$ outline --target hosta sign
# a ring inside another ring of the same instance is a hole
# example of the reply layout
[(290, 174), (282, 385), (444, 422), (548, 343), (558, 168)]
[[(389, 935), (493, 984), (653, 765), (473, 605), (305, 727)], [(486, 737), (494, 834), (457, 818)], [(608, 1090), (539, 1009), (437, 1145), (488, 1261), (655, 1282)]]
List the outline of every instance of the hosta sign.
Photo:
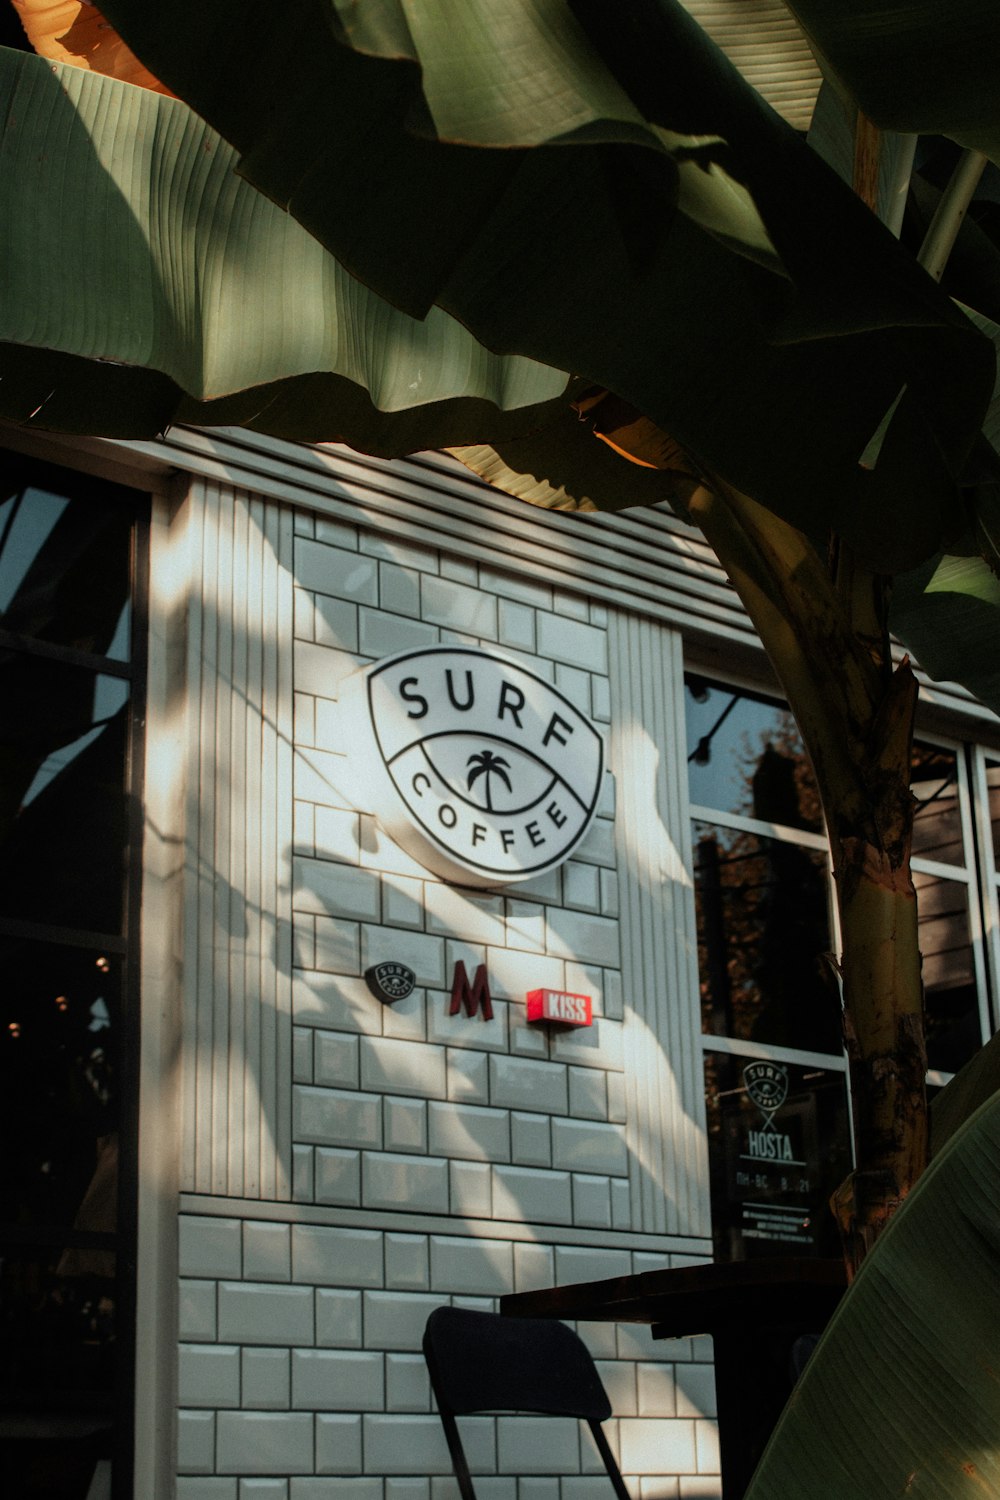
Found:
[(578, 709), (548, 683), (504, 658), (471, 648), (435, 647), (383, 659), (347, 681), (342, 695), (351, 742), (348, 749), (367, 786), (368, 800), (385, 830), (428, 869), (458, 883), (491, 886), (526, 879), (561, 864), (583, 838), (595, 814), (603, 770), (603, 743), (600, 734)]

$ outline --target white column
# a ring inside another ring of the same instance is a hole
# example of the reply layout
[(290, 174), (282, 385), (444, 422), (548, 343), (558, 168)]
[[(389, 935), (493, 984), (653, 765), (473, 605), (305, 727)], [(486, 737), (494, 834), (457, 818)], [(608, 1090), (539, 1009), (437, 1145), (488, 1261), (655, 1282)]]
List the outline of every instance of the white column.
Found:
[(616, 779), (616, 837), (621, 903), (622, 971), (625, 1002), (625, 1069), (633, 1228), (643, 1231), (707, 1236), (710, 1230), (694, 902), (692, 881), (683, 708), (683, 670), (680, 635), (646, 619), (612, 611), (609, 623), (612, 711), (609, 760)]
[(193, 485), (195, 567), (188, 633), (188, 764), (186, 820), (188, 877), (185, 920), (184, 1007), (184, 1086), (182, 1190), (278, 1201), (290, 1197), (292, 748), (292, 514), (281, 507), (208, 480)]

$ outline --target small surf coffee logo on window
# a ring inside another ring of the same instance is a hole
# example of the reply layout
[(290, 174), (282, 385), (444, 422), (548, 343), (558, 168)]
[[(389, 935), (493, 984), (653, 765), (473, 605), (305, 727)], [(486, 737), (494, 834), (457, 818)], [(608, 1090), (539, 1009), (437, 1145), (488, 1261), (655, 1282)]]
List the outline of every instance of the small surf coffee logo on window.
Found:
[(788, 1092), (788, 1077), (786, 1068), (769, 1062), (759, 1061), (747, 1065), (742, 1071), (747, 1094), (764, 1117), (768, 1128), (773, 1128), (774, 1116), (784, 1103)]
[(341, 693), (354, 743), (349, 750), (364, 776), (373, 810), (390, 835), (430, 870), (459, 883), (491, 886), (530, 878), (562, 863), (585, 835), (595, 815), (603, 773), (603, 740), (589, 720), (549, 683), (501, 657), (470, 648), (434, 647), (387, 658), (355, 675)]

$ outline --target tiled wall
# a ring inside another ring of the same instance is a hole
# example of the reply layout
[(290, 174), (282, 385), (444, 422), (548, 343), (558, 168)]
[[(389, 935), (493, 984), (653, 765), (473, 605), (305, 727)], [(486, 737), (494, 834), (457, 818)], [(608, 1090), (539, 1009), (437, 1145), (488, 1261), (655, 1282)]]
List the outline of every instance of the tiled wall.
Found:
[[(191, 1215), (181, 1219), (179, 1500), (347, 1500), (457, 1500), (441, 1425), (433, 1409), (420, 1343), (427, 1314), (444, 1303), (492, 1309), (496, 1292), (649, 1268), (650, 1258), (639, 1253), (450, 1235), (354, 1230), (298, 1223)], [(719, 1493), (711, 1344), (707, 1338), (654, 1342), (645, 1326), (586, 1323), (577, 1328), (594, 1355), (615, 1411), (605, 1428), (631, 1492), (642, 1500), (705, 1500)], [(480, 1500), (607, 1500), (611, 1488), (586, 1431), (568, 1420), (502, 1417), (462, 1418), (462, 1430)]]
[[(631, 1228), (622, 1071), (622, 999), (613, 836), (614, 784), (609, 773), (595, 825), (572, 859), (556, 871), (498, 894), (481, 894), (444, 885), (382, 835), (371, 816), (352, 807), (336, 693), (339, 680), (372, 657), (415, 646), (459, 642), (499, 646), (558, 687), (598, 723), (608, 719), (606, 612), (544, 586), (504, 578), (465, 562), (301, 516), (296, 544), (296, 816), (294, 913), (295, 1197), (301, 1201), (612, 1229)], [(551, 1034), (524, 1021), (524, 994), (539, 986), (588, 993), (594, 998), (595, 1023), (590, 1029)], [(457, 961), (487, 965), (494, 1019), (448, 1014), (452, 977)], [(369, 964), (390, 959), (405, 962), (417, 973), (418, 987), (406, 1001), (383, 1009), (360, 977)]]
[[(543, 877), (488, 895), (445, 885), (399, 849), (355, 803), (337, 697), (342, 678), (377, 656), (435, 643), (494, 645), (555, 686), (607, 730), (610, 718), (608, 617), (603, 605), (465, 560), (301, 513), (295, 515), (294, 784), (291, 1160), (293, 1205), (234, 1206), (190, 1195), (181, 1229), (180, 1500), (451, 1500), (457, 1493), (419, 1350), (426, 1315), (445, 1301), (490, 1308), (503, 1291), (598, 1278), (688, 1260), (700, 1244), (691, 1226), (673, 1237), (643, 1235), (627, 1141), (623, 984), (613, 778), (608, 773), (596, 823), (570, 861)], [(654, 1345), (647, 1329), (594, 1324), (580, 1329), (598, 1359), (616, 1412), (608, 1432), (636, 1500), (718, 1496), (711, 1347), (704, 1339)], [(594, 1500), (610, 1491), (599, 1461), (571, 1424), (513, 1417), (468, 1419), (468, 1446), (480, 1500)], [(538, 986), (588, 993), (595, 1004), (592, 1028), (556, 1033), (524, 1023), (524, 994)], [(494, 1019), (448, 1014), (452, 976), (458, 962), (487, 965)], [(408, 1000), (383, 1008), (364, 985), (364, 968), (389, 958), (407, 963), (418, 983)]]

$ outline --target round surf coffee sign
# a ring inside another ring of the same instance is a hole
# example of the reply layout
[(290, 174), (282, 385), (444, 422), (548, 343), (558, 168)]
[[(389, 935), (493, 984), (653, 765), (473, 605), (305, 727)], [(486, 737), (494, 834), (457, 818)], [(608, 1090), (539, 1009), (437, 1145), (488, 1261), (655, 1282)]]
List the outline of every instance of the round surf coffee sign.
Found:
[(549, 683), (501, 657), (471, 648), (434, 647), (386, 658), (352, 677), (341, 696), (358, 736), (350, 752), (365, 774), (373, 809), (390, 836), (430, 870), (459, 883), (489, 886), (526, 879), (561, 864), (581, 841), (595, 815), (603, 773), (603, 740), (589, 720)]

